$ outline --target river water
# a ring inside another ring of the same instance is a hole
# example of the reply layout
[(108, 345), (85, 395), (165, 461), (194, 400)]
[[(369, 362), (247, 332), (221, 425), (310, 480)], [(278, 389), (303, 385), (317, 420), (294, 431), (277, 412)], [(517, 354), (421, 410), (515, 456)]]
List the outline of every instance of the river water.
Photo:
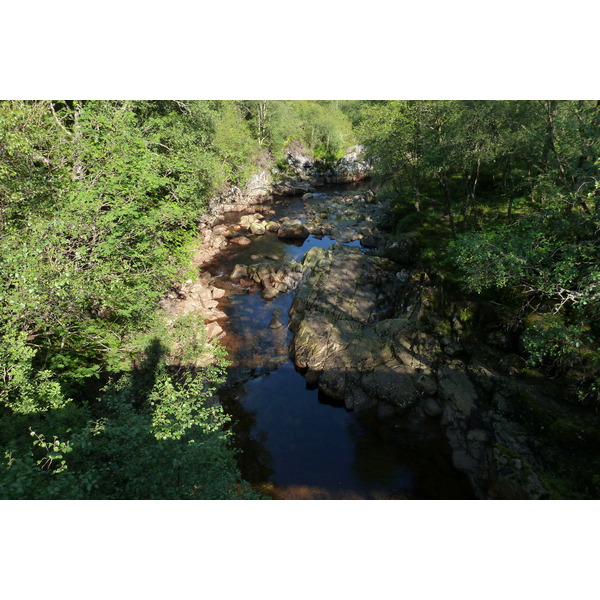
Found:
[[(231, 359), (227, 383), (220, 392), (221, 402), (232, 417), (240, 468), (245, 479), (262, 491), (276, 498), (291, 499), (461, 499), (474, 497), (465, 476), (452, 467), (451, 451), (439, 422), (422, 415), (381, 415), (376, 410), (358, 414), (346, 410), (344, 405), (310, 386), (288, 356), (288, 346), (293, 333), (288, 329), (288, 314), (294, 292), (282, 294), (269, 301), (262, 299), (259, 287), (230, 281), (229, 276), (236, 264), (251, 264), (276, 259), (299, 260), (313, 246), (327, 247), (336, 242), (326, 236), (320, 239), (312, 235), (302, 243), (286, 243), (271, 232), (261, 236), (251, 236), (252, 242), (247, 246), (228, 245), (206, 268), (214, 277), (213, 283), (228, 292), (219, 307), (228, 315), (223, 342)], [(320, 205), (327, 202), (327, 195), (320, 194), (307, 202), (296, 196), (275, 200), (268, 205), (274, 212), (268, 219), (276, 220), (285, 216), (304, 220), (307, 204)], [(277, 329), (268, 328), (275, 310), (284, 327)]]

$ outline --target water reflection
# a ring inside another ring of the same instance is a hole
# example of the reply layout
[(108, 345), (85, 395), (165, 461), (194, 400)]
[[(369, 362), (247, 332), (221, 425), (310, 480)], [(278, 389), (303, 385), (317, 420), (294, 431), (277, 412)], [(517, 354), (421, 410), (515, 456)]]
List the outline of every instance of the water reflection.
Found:
[(296, 371), (290, 361), (275, 369), (238, 386), (235, 396), (226, 401), (226, 407), (234, 412), (236, 421), (235, 434), (244, 451), (240, 463), (244, 476), (253, 484), (274, 484), (274, 490), (304, 487), (303, 498), (311, 488), (330, 498), (353, 497), (370, 499), (379, 498), (471, 498), (466, 479), (455, 472), (451, 462), (449, 447), (433, 422), (419, 422), (405, 416), (385, 421), (377, 418), (373, 412), (356, 416), (316, 390), (308, 389), (301, 374)]
[[(235, 265), (286, 259), (299, 261), (304, 254), (313, 247), (327, 248), (337, 242), (329, 237), (310, 236), (303, 242), (284, 242), (271, 232), (261, 236), (254, 236), (249, 246), (228, 246), (208, 269), (230, 293), (221, 305), (229, 317), (225, 344), (234, 362), (229, 372), (229, 385), (219, 394), (226, 409), (232, 416), (237, 445), (241, 450), (238, 460), (244, 477), (277, 498), (469, 498), (471, 493), (465, 478), (452, 467), (449, 447), (438, 424), (423, 418), (399, 416), (382, 421), (375, 412), (356, 415), (346, 410), (342, 402), (332, 400), (316, 389), (310, 389), (302, 375), (288, 358), (287, 350), (292, 335), (287, 326), (292, 294), (282, 294), (270, 301), (263, 300), (258, 287), (247, 289), (228, 279)], [(306, 202), (293, 198), (275, 204), (275, 219), (285, 216), (297, 216), (304, 208)], [(280, 311), (281, 329), (268, 328), (274, 311)], [(359, 246), (357, 241), (348, 245)]]

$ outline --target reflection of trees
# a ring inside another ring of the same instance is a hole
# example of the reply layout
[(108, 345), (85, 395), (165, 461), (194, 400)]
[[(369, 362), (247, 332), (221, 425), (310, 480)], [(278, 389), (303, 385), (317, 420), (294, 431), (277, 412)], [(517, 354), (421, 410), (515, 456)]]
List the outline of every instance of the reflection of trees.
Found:
[(419, 420), (407, 415), (382, 419), (378, 418), (375, 411), (367, 411), (362, 414), (356, 415), (349, 432), (354, 444), (355, 453), (352, 468), (361, 484), (375, 498), (382, 494), (394, 496), (401, 495), (417, 499), (473, 499), (472, 490), (465, 475), (456, 470), (452, 463), (450, 447), (438, 422)]
[(256, 412), (245, 410), (240, 400), (246, 393), (244, 382), (238, 382), (220, 389), (219, 396), (225, 410), (232, 418), (230, 428), (234, 435), (234, 445), (239, 451), (236, 456), (236, 460), (244, 478), (251, 484), (259, 484), (268, 482), (274, 472), (273, 459), (266, 445), (266, 434), (262, 436), (261, 441), (252, 438), (252, 431), (256, 424)]

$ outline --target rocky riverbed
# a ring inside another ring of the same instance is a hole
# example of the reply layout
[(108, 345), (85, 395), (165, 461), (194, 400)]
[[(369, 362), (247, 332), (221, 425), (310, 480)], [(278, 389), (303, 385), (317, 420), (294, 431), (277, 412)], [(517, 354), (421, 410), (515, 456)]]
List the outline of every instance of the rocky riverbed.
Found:
[[(308, 389), (318, 389), (322, 395), (356, 415), (373, 415), (380, 421), (393, 421), (400, 428), (409, 421), (427, 429), (429, 423), (443, 436), (453, 467), (467, 478), (475, 498), (543, 498), (551, 496), (542, 421), (523, 417), (525, 405), (538, 415), (561, 410), (536, 382), (522, 374), (520, 358), (504, 350), (492, 334), (485, 340), (467, 334), (466, 321), (443, 297), (443, 283), (419, 268), (418, 240), (410, 234), (389, 242), (381, 228), (387, 214), (371, 190), (352, 191), (308, 192), (278, 203), (275, 199), (224, 215), (204, 230), (195, 263), (201, 269), (199, 279), (182, 283), (162, 304), (170, 316), (198, 311), (206, 320), (208, 337), (223, 342), (232, 355), (239, 351), (240, 339), (246, 334), (246, 347), (256, 345), (247, 369), (278, 368), (290, 357)], [(261, 327), (247, 329), (245, 334), (232, 333), (230, 302), (252, 297), (254, 317)]]

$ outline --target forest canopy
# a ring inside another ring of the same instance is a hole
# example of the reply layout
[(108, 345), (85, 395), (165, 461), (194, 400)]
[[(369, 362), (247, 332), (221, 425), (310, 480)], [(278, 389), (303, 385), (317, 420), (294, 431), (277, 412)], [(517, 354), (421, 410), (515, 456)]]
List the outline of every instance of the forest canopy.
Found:
[[(580, 400), (597, 410), (599, 389), (600, 268), (598, 258), (599, 216), (600, 103), (595, 101), (87, 101), (0, 101), (0, 399), (1, 495), (8, 498), (117, 498), (254, 497), (254, 492), (241, 480), (225, 425), (228, 417), (210, 402), (211, 393), (224, 377), (225, 359), (192, 375), (169, 370), (164, 360), (174, 342), (157, 315), (158, 300), (189, 269), (191, 247), (198, 234), (198, 220), (212, 201), (235, 186), (242, 190), (253, 175), (265, 169), (284, 169), (289, 148), (295, 144), (323, 163), (334, 163), (354, 144), (362, 144), (373, 165), (379, 201), (390, 204), (392, 235), (414, 232), (421, 239), (423, 265), (442, 274), (466, 294), (501, 305), (507, 330), (519, 332), (527, 362), (551, 375), (571, 375), (578, 380)], [(202, 463), (203, 481), (195, 474)]]

